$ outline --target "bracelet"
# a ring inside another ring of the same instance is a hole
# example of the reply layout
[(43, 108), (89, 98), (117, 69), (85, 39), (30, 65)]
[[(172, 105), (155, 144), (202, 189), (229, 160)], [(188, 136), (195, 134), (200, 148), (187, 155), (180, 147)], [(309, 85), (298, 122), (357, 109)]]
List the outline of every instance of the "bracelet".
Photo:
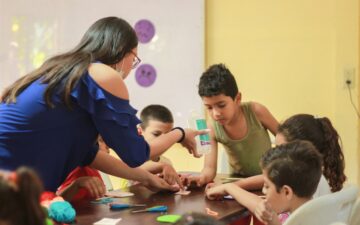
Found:
[(183, 128), (179, 127), (175, 127), (172, 129), (170, 130), (174, 130), (177, 129), (181, 131), (182, 135), (181, 138), (176, 142), (181, 143), (185, 138), (185, 132)]

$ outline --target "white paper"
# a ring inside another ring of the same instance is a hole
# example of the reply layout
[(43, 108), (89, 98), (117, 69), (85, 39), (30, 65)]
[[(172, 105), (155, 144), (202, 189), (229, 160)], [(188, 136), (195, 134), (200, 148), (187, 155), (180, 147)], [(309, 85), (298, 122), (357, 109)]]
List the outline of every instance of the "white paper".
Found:
[(104, 218), (94, 223), (94, 225), (115, 225), (123, 219), (120, 218), (116, 219), (110, 218)]

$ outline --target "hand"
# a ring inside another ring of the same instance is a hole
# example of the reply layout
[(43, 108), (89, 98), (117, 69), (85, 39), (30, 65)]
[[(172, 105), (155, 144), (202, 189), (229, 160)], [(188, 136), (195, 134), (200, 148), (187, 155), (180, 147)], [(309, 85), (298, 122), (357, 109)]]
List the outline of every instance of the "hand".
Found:
[(210, 200), (219, 200), (223, 199), (224, 195), (225, 196), (229, 194), (226, 192), (226, 185), (228, 184), (222, 184), (217, 186), (216, 187), (214, 183), (209, 183), (211, 184), (208, 184), (205, 191), (206, 197)]
[(254, 211), (254, 215), (263, 223), (267, 225), (274, 225), (281, 224), (281, 223), (278, 218), (276, 213), (271, 207), (267, 200), (262, 200), (256, 207)]
[(182, 189), (184, 188), (181, 180), (179, 176), (175, 170), (171, 165), (164, 163), (163, 166), (162, 172), (163, 178), (168, 184), (173, 185), (176, 183), (179, 185), (180, 189)]
[(204, 175), (200, 175), (198, 176), (192, 176), (186, 177), (183, 181), (184, 185), (187, 186), (192, 186), (190, 185), (194, 184), (198, 187), (202, 187), (203, 186), (207, 183), (206, 179)]
[(179, 191), (179, 186), (177, 185), (172, 185), (168, 184), (165, 180), (157, 176), (150, 173), (148, 173), (148, 176), (146, 180), (141, 182), (143, 183), (142, 184), (148, 188), (150, 190), (154, 192), (157, 192), (162, 190)]
[(75, 179), (74, 185), (79, 188), (84, 188), (88, 190), (91, 196), (95, 198), (99, 198), (103, 196), (105, 194), (106, 190), (104, 185), (100, 178), (96, 177), (88, 176), (83, 176), (85, 177), (81, 177), (76, 180)]
[(206, 134), (210, 131), (208, 129), (204, 130), (199, 130), (190, 129), (186, 128), (185, 130), (184, 128), (185, 133), (185, 137), (183, 141), (181, 143), (182, 146), (188, 149), (189, 153), (194, 155), (194, 157), (198, 158), (202, 156), (202, 155), (197, 153), (196, 148), (196, 143), (195, 138), (197, 135)]
[(205, 188), (205, 192), (209, 189), (216, 186), (217, 185), (213, 182), (209, 183), (208, 183)]

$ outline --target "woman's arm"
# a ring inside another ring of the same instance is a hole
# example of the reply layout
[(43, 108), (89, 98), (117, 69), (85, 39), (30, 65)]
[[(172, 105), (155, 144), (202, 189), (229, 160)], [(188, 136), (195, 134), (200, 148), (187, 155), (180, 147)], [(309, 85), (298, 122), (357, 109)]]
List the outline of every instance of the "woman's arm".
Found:
[[(182, 131), (178, 129), (175, 129), (154, 139), (150, 142), (148, 142), (150, 146), (150, 157), (151, 159), (159, 157), (162, 154), (181, 139), (183, 135)], [(201, 131), (190, 129), (184, 129), (184, 139), (181, 143), (184, 147), (188, 149), (189, 153), (195, 155), (193, 156), (198, 157), (202, 156), (198, 154), (196, 152), (196, 145), (195, 136), (202, 134), (205, 134), (209, 132), (208, 130), (201, 130)]]
[[(195, 157), (199, 157), (196, 153), (196, 143), (194, 137), (197, 135), (207, 133), (207, 131), (198, 131), (190, 129), (184, 129), (184, 134), (181, 130), (176, 129), (155, 139), (149, 143), (147, 143), (138, 135), (136, 127), (139, 121), (132, 111), (134, 111), (127, 101), (129, 97), (126, 85), (119, 74), (115, 70), (108, 66), (100, 63), (94, 63), (89, 68), (89, 73), (91, 77), (101, 89), (105, 89), (104, 94), (111, 104), (123, 104), (123, 108), (124, 112), (112, 112), (111, 107), (107, 105), (97, 110), (104, 114), (98, 115), (92, 111), (95, 126), (109, 147), (115, 150), (122, 160), (132, 167), (135, 167), (140, 165), (150, 158), (155, 158), (159, 156), (176, 143), (184, 136), (183, 141), (180, 143), (190, 151)], [(103, 119), (108, 115), (113, 113), (117, 115), (112, 117)], [(107, 109), (109, 112), (104, 113)]]
[(113, 157), (102, 151), (98, 151), (98, 152), (94, 160), (90, 166), (103, 172), (111, 175), (141, 182), (142, 184), (146, 186), (150, 189), (154, 191), (165, 190), (170, 190), (175, 191), (179, 189), (172, 186), (162, 179), (152, 174), (147, 171), (140, 168), (131, 168), (124, 163), (120, 160)]

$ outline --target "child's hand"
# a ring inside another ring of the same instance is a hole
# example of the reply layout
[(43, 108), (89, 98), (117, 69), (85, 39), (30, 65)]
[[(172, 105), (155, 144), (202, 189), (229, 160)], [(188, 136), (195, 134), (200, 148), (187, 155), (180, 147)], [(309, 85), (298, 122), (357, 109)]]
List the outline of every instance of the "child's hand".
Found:
[(206, 180), (205, 176), (201, 175), (195, 176), (191, 175), (193, 176), (186, 177), (183, 182), (185, 186), (190, 186), (192, 184), (196, 184), (197, 187), (201, 187), (205, 185), (207, 183)]
[(157, 192), (162, 190), (179, 191), (179, 186), (175, 185), (171, 185), (169, 184), (163, 179), (157, 176), (150, 173), (147, 173), (147, 177), (146, 180), (142, 181), (142, 184), (148, 188), (150, 190), (154, 192)]
[(200, 130), (188, 129), (184, 129), (185, 133), (185, 137), (183, 141), (181, 142), (182, 146), (188, 149), (189, 153), (194, 155), (194, 157), (198, 158), (202, 156), (202, 155), (197, 153), (196, 150), (196, 144), (195, 137), (198, 135), (202, 134), (206, 134), (210, 131), (208, 130)]
[(271, 207), (267, 200), (262, 200), (256, 207), (254, 211), (255, 216), (263, 223), (266, 225), (281, 225), (281, 223), (278, 218), (277, 215), (277, 214)]
[(179, 185), (180, 189), (183, 189), (183, 185), (181, 180), (179, 176), (175, 170), (171, 165), (164, 163), (163, 166), (162, 172), (163, 178), (165, 181), (171, 185), (175, 184), (176, 182)]
[(97, 177), (87, 176), (86, 176), (78, 178), (75, 182), (75, 185), (80, 188), (86, 188), (89, 192), (91, 196), (95, 198), (99, 198), (103, 196), (105, 194), (106, 190), (104, 185), (101, 180)]
[(225, 196), (229, 194), (226, 192), (226, 185), (228, 184), (222, 184), (217, 186), (216, 187), (214, 183), (209, 183), (211, 184), (208, 184), (205, 191), (206, 195), (206, 197), (210, 200), (219, 200), (223, 199), (224, 195)]
[(205, 192), (209, 189), (214, 187), (217, 185), (213, 182), (209, 183), (208, 183), (205, 188)]

